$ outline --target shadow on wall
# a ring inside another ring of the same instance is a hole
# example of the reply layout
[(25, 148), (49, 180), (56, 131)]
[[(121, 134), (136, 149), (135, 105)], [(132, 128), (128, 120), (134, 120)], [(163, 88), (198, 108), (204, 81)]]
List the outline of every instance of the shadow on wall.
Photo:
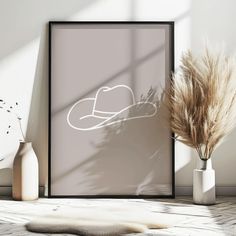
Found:
[[(1, 182), (1, 186), (9, 186), (9, 185), (8, 181), (10, 180), (12, 180), (12, 169), (10, 168), (2, 168), (4, 169), (0, 169), (0, 179), (2, 180)], [(5, 181), (6, 179), (7, 181)]]
[[(171, 194), (171, 168), (168, 170), (162, 167), (171, 166), (167, 157), (169, 147), (171, 140), (170, 131), (168, 134), (168, 124), (164, 122), (168, 120), (166, 108), (163, 102), (163, 95), (159, 98), (155, 89), (151, 88), (147, 94), (141, 97), (138, 105), (129, 111), (127, 117), (122, 120), (118, 116), (113, 122), (121, 120), (122, 121), (108, 126), (103, 127), (103, 139), (101, 142), (92, 144), (96, 152), (87, 159), (76, 165), (61, 175), (56, 177), (52, 181), (56, 185), (60, 180), (70, 178), (71, 174), (80, 173), (76, 183), (78, 194), (90, 194), (94, 195), (101, 194), (115, 194), (119, 195), (123, 194), (166, 195)], [(150, 114), (152, 108), (146, 102), (156, 105), (157, 110), (154, 116), (147, 118), (141, 118), (130, 120), (128, 118), (136, 117), (140, 117), (144, 114)], [(166, 182), (165, 186), (159, 186)], [(166, 138), (170, 140), (170, 142), (166, 141)], [(170, 181), (168, 184), (168, 178)]]
[[(48, 26), (47, 21), (55, 19), (64, 19), (76, 12), (80, 11), (97, 1), (92, 0), (84, 1), (80, 0), (60, 1), (40, 1), (39, 6), (33, 2), (25, 1), (21, 5), (22, 9), (24, 7), (37, 10), (37, 15), (34, 11), (30, 11), (26, 17), (20, 17), (20, 24), (26, 28), (20, 32), (19, 31), (16, 38), (13, 30), (7, 38), (11, 38), (12, 42), (6, 45), (15, 45), (20, 47), (36, 37), (40, 37), (39, 49), (33, 87), (31, 104), (26, 135), (26, 139), (33, 142), (33, 146), (39, 160), (40, 172), (40, 183), (43, 185), (47, 185), (47, 174), (48, 152), (48, 112)], [(5, 54), (10, 53), (10, 49), (6, 49)], [(13, 41), (17, 39), (17, 44)], [(30, 7), (29, 4), (35, 5)], [(0, 55), (4, 55), (2, 52)], [(50, 17), (53, 16), (53, 19)], [(17, 45), (21, 43), (21, 45)]]
[[(4, 30), (4, 34), (1, 35), (1, 43), (5, 46), (0, 47), (0, 62), (9, 56), (10, 56), (20, 49), (24, 48), (33, 42), (37, 43), (36, 39), (40, 39), (39, 52), (35, 51), (33, 53), (38, 55), (34, 78), (28, 78), (25, 80), (34, 82), (31, 105), (29, 116), (29, 122), (26, 134), (26, 139), (33, 142), (34, 148), (38, 156), (40, 164), (40, 182), (43, 186), (46, 182), (47, 176), (47, 157), (48, 159), (47, 147), (48, 117), (47, 119), (48, 95), (48, 47), (47, 22), (51, 20), (64, 20), (72, 15), (81, 11), (93, 4), (97, 2), (97, 0), (89, 0), (85, 1), (81, 0), (53, 0), (49, 1), (43, 0), (39, 2), (26, 0), (22, 0), (19, 5), (16, 1), (3, 1), (1, 4), (1, 14), (0, 28)], [(1, 180), (1, 185), (7, 185), (11, 184), (11, 169), (5, 168), (0, 170)], [(4, 155), (4, 160), (8, 159), (12, 161), (14, 157), (14, 153), (8, 156)], [(28, 51), (23, 54), (30, 60), (34, 59), (31, 54), (27, 55)], [(24, 92), (28, 92), (27, 85)], [(17, 66), (14, 61), (11, 65)]]
[(32, 94), (30, 111), (28, 121), (26, 136), (26, 140), (32, 141), (33, 147), (38, 157), (40, 169), (40, 173), (41, 179), (45, 174), (46, 170), (41, 167), (47, 167), (48, 147), (48, 119), (46, 109), (48, 109), (48, 57), (46, 56), (48, 52), (48, 34), (46, 26), (42, 32), (40, 40), (38, 57), (37, 62), (35, 74), (34, 83)]

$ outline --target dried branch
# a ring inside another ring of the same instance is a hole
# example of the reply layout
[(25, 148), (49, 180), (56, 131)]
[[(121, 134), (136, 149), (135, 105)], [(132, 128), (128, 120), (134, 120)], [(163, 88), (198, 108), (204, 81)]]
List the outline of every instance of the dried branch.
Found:
[(196, 149), (200, 158), (203, 159), (209, 159), (214, 151), (228, 134), (232, 131), (235, 126), (236, 118), (236, 65), (235, 60), (231, 57), (227, 57), (222, 53), (212, 54), (207, 48), (204, 54), (200, 59), (195, 59), (190, 51), (189, 51), (182, 56), (180, 70), (181, 71), (173, 75), (173, 79), (171, 86), (170, 93), (168, 94), (169, 100), (168, 106), (170, 110), (171, 118), (171, 125), (172, 131), (178, 135), (178, 140), (191, 147)]
[[(18, 102), (15, 103), (13, 107), (13, 105), (9, 105), (2, 99), (0, 99), (0, 109), (1, 109), (8, 113), (13, 114), (17, 121), (19, 125), (20, 131), (22, 138), (20, 141), (25, 141), (25, 137), (22, 129), (22, 125), (21, 122), (22, 118), (15, 112), (15, 108), (18, 106)], [(10, 128), (11, 130), (12, 125), (8, 125), (8, 130), (7, 128), (6, 134), (9, 134), (10, 132)]]

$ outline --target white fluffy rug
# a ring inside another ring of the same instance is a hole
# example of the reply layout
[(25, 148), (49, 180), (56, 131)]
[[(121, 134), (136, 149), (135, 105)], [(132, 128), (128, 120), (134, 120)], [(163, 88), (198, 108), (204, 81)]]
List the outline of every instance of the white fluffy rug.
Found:
[(143, 233), (149, 229), (157, 229), (166, 228), (174, 225), (182, 219), (180, 218), (173, 217), (169, 214), (152, 212), (135, 207), (124, 208), (104, 207), (99, 208), (95, 207), (96, 208), (65, 209), (43, 217), (39, 217), (26, 224), (26, 229), (33, 232), (44, 233), (70, 233), (85, 236), (89, 235), (92, 236), (112, 236), (133, 233)]

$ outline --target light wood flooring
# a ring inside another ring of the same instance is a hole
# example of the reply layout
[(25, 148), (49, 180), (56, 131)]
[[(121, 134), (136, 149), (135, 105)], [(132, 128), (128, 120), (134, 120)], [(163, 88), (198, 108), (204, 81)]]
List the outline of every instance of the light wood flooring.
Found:
[(186, 220), (182, 220), (173, 227), (167, 229), (157, 230), (151, 230), (144, 234), (138, 234), (141, 236), (172, 235), (183, 236), (196, 235), (200, 236), (227, 235), (236, 235), (236, 197), (217, 197), (217, 205), (207, 206), (194, 205), (190, 197), (179, 197), (175, 199), (157, 199), (153, 200), (133, 199), (52, 199), (42, 198), (36, 201), (28, 202), (19, 202), (8, 199), (0, 199), (0, 235), (4, 236), (8, 235), (25, 236), (36, 235), (40, 236), (44, 234), (36, 234), (28, 232), (24, 229), (24, 224), (34, 217), (40, 215), (44, 215), (57, 210), (61, 207), (65, 207), (70, 206), (74, 207), (95, 206), (117, 206), (125, 204), (128, 206), (143, 206), (153, 212), (163, 212), (175, 217), (184, 216)]

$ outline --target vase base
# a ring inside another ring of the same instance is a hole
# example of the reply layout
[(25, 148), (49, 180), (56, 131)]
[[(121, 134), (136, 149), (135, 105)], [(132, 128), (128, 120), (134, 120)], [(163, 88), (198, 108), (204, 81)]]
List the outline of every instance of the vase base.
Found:
[(13, 200), (16, 201), (34, 201), (38, 200), (38, 197), (32, 198), (17, 198), (13, 197)]
[(214, 205), (217, 203), (215, 202), (208, 203), (200, 202), (192, 202), (196, 205), (202, 205), (209, 206)]

